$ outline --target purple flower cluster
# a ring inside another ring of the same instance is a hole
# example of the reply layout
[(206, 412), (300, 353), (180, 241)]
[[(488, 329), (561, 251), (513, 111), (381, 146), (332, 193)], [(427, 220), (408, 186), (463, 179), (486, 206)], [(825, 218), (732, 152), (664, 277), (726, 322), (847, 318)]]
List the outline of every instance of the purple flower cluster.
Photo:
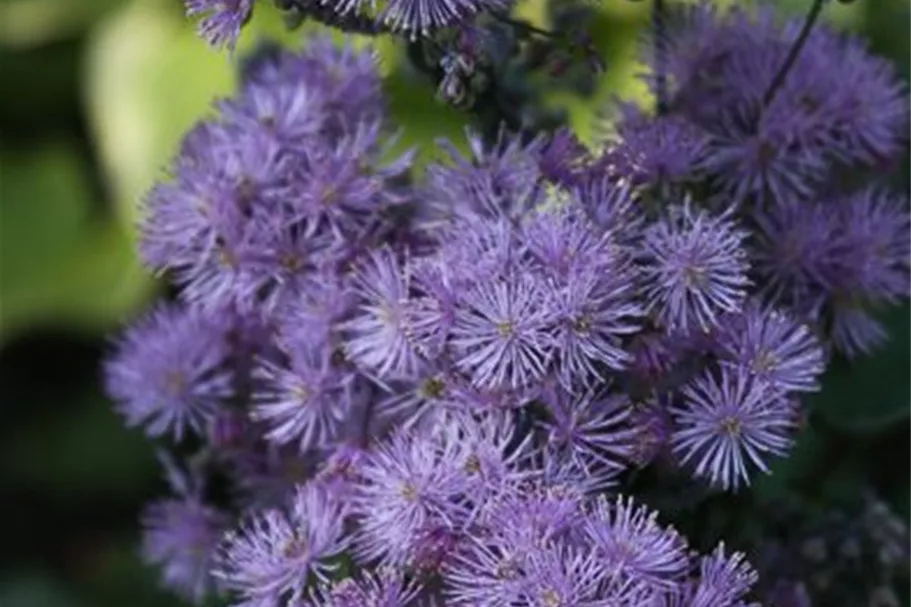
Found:
[[(741, 555), (723, 547), (701, 557), (648, 507), (617, 493), (625, 471), (654, 464), (721, 490), (739, 489), (789, 450), (802, 413), (798, 395), (818, 390), (830, 346), (848, 355), (867, 351), (886, 335), (867, 311), (908, 297), (909, 213), (904, 202), (876, 185), (845, 193), (834, 182), (840, 172), (896, 156), (901, 147), (904, 96), (888, 68), (856, 45), (824, 31), (812, 34), (806, 55), (769, 104), (764, 93), (794, 34), (765, 15), (717, 14), (699, 6), (666, 31), (668, 110), (657, 117), (626, 107), (614, 138), (595, 159), (566, 131), (528, 141), (503, 132), (493, 143), (468, 132), (466, 154), (453, 142), (440, 142), (447, 158), (414, 175), (409, 154), (394, 157), (373, 55), (315, 37), (300, 53), (281, 52), (255, 65), (238, 92), (188, 134), (167, 178), (149, 194), (143, 209), (141, 251), (146, 263), (179, 286), (180, 300), (160, 307), (126, 331), (106, 365), (108, 389), (128, 424), (175, 440), (188, 457), (186, 474), (169, 465), (176, 497), (151, 505), (144, 518), (148, 560), (162, 566), (165, 584), (197, 600), (212, 591), (230, 592), (239, 605), (261, 607), (455, 605), (475, 606), (744, 607), (757, 576)], [(415, 30), (479, 8), (475, 2), (444, 10), (431, 3), (388, 2), (389, 15), (418, 15)], [(209, 27), (226, 27), (247, 4), (210, 3)], [(215, 506), (205, 490), (212, 475), (228, 481), (227, 499)], [(839, 75), (846, 68), (873, 91), (860, 97)]]

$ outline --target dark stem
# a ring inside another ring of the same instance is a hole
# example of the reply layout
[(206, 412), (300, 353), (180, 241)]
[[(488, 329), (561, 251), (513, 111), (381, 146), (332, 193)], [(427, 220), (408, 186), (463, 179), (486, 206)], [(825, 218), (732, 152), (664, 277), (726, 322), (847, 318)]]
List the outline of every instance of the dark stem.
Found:
[(659, 116), (667, 113), (667, 75), (665, 37), (665, 7), (664, 0), (654, 0), (652, 6), (652, 22), (655, 68), (656, 111)]
[(809, 36), (822, 10), (825, 0), (813, 0), (813, 4), (808, 13), (796, 40), (789, 50), (788, 54), (777, 72), (773, 78), (763, 97), (762, 104), (763, 110), (771, 104), (797, 59)]
[(536, 34), (543, 37), (554, 39), (561, 39), (562, 36), (553, 32), (537, 27), (527, 22), (513, 19), (505, 15), (497, 13), (491, 13), (496, 20), (502, 23), (517, 29), (520, 29), (526, 32)]

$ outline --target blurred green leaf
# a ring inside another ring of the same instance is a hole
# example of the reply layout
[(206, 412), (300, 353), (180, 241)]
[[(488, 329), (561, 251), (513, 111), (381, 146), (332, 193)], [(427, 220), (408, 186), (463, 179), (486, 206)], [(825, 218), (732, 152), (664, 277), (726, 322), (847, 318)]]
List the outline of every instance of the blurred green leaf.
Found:
[(55, 415), (26, 422), (0, 447), (0, 465), (4, 478), (20, 487), (36, 490), (58, 502), (74, 506), (103, 497), (125, 496), (128, 501), (144, 493), (150, 479), (155, 477), (157, 466), (152, 447), (137, 431), (127, 431), (108, 400), (91, 388), (86, 393), (69, 396), (75, 400)]
[(890, 338), (885, 347), (870, 356), (864, 356), (850, 362), (839, 359), (834, 361), (822, 381), (823, 390), (812, 399), (813, 407), (833, 426), (845, 431), (859, 433), (870, 433), (879, 431), (893, 424), (906, 422), (911, 412), (908, 389), (909, 370), (911, 366), (908, 337), (911, 332), (911, 311), (907, 305), (892, 308), (882, 319)]
[(233, 69), (228, 56), (210, 48), (196, 36), (192, 25), (171, 4), (156, 0), (133, 0), (100, 24), (88, 46), (86, 61), (86, 95), (88, 116), (113, 198), (117, 204), (118, 213), (124, 225), (134, 225), (136, 218), (137, 203), (162, 173), (185, 131), (206, 114), (214, 98), (227, 94), (233, 87)]
[(122, 0), (14, 0), (3, 0), (0, 4), (0, 46), (19, 48), (29, 48), (49, 43), (64, 37), (76, 34), (88, 27), (105, 13), (124, 1)]
[(785, 457), (776, 459), (770, 463), (771, 474), (757, 474), (752, 489), (759, 501), (773, 502), (784, 497), (791, 491), (801, 486), (806, 479), (812, 475), (814, 470), (818, 470), (820, 459), (825, 453), (825, 444), (822, 435), (812, 426), (807, 426), (800, 431), (796, 437), (796, 443), (790, 453)]
[[(110, 538), (84, 569), (80, 585), (81, 594), (91, 599), (94, 605), (121, 605), (128, 604), (132, 607), (189, 607), (190, 603), (182, 600), (175, 595), (161, 587), (159, 580), (160, 571), (156, 567), (144, 563), (138, 553), (138, 537), (133, 534), (122, 534)], [(210, 601), (207, 605), (216, 605), (216, 601)]]
[(73, 150), (63, 142), (54, 142), (26, 151), (0, 153), (0, 306), (0, 342), (30, 326), (49, 320), (79, 328), (105, 328), (144, 299), (149, 289), (149, 282), (136, 257), (126, 231), (114, 223), (91, 215), (91, 189), (87, 179), (87, 169)]
[(59, 581), (45, 575), (28, 573), (21, 573), (14, 576), (9, 576), (0, 582), (0, 604), (4, 607), (80, 607), (85, 604), (78, 599), (74, 594), (62, 586)]

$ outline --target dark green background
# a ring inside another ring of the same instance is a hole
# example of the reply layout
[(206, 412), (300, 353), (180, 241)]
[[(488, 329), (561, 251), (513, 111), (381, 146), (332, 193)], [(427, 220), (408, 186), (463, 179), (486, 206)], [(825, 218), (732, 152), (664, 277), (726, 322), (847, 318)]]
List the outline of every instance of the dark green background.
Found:
[[(139, 433), (125, 430), (99, 390), (99, 363), (110, 332), (143, 307), (156, 290), (134, 258), (131, 228), (135, 201), (161, 170), (180, 133), (204, 110), (211, 97), (230, 91), (233, 71), (226, 58), (205, 48), (182, 19), (178, 0), (0, 0), (0, 401), (0, 527), (0, 607), (150, 606), (178, 605), (176, 600), (156, 589), (155, 573), (142, 567), (135, 555), (137, 513), (144, 502), (164, 491), (150, 444)], [(863, 483), (873, 483), (907, 519), (909, 496), (908, 480), (909, 330), (906, 306), (889, 314), (893, 342), (881, 354), (852, 366), (837, 363), (827, 377), (826, 390), (812, 401), (815, 413), (828, 424), (822, 439), (816, 431), (802, 435), (796, 455), (758, 488), (769, 496), (813, 478), (821, 504), (834, 495), (851, 494)], [(587, 137), (599, 103), (612, 93), (635, 96), (640, 90), (631, 79), (636, 40), (647, 20), (647, 2), (603, 0), (603, 16), (593, 32), (609, 66), (596, 102), (556, 98), (571, 109), (573, 124)], [(459, 135), (464, 117), (433, 102), (431, 90), (404, 72), (395, 51), (383, 50), (393, 112), (406, 128), (406, 143), (427, 144), (437, 135)], [(826, 17), (838, 26), (868, 35), (874, 49), (895, 59), (908, 77), (908, 3), (901, 0), (859, 0), (852, 6), (830, 6)], [(244, 42), (281, 31), (268, 6), (263, 6)], [(780, 0), (783, 9), (800, 12), (809, 0)]]

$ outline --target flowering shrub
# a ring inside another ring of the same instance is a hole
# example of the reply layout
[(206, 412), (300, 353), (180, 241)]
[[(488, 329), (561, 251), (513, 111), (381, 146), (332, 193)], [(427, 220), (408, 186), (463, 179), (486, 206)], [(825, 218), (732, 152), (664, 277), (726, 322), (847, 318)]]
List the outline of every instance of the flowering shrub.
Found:
[[(821, 1), (804, 23), (782, 23), (768, 10), (719, 12), (706, 3), (673, 12), (658, 1), (654, 42), (647, 51), (657, 111), (619, 104), (613, 132), (593, 151), (567, 131), (500, 126), (491, 134), (468, 130), (466, 146), (440, 141), (447, 158), (418, 171), (409, 152), (397, 156), (373, 53), (315, 35), (299, 51), (270, 50), (247, 64), (241, 89), (189, 132), (167, 175), (144, 200), (140, 247), (146, 263), (176, 284), (180, 294), (128, 328), (106, 363), (108, 390), (127, 423), (175, 444), (180, 457), (162, 456), (175, 495), (147, 507), (144, 552), (172, 589), (199, 602), (218, 592), (247, 607), (383, 605), (735, 607), (773, 596), (744, 555), (722, 543), (706, 550), (631, 492), (631, 478), (653, 469), (705, 492), (741, 492), (790, 450), (805, 418), (801, 395), (816, 391), (829, 358), (863, 356), (887, 338), (875, 311), (908, 298), (911, 217), (905, 199), (878, 181), (882, 167), (900, 162), (908, 126), (906, 93), (888, 64), (870, 55), (861, 44), (815, 24)], [(495, 61), (487, 43), (499, 27), (539, 32), (505, 15), (511, 3), (485, 0), (391, 0), (385, 3), (286, 0), (283, 9), (353, 32), (405, 34), (415, 44), (442, 46), (440, 91), (453, 102), (478, 64)], [(200, 33), (213, 44), (233, 46), (252, 10), (252, 1), (187, 0), (188, 14), (201, 16)]]

